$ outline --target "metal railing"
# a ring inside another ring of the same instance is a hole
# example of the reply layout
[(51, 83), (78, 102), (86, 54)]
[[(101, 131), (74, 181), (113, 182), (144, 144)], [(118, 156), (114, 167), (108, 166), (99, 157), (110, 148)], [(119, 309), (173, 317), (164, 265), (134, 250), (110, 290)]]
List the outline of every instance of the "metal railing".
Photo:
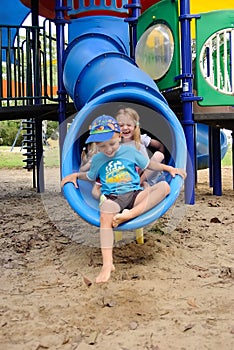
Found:
[(121, 14), (122, 13), (125, 17), (127, 16), (129, 12), (128, 7), (125, 6), (132, 2), (128, 0), (67, 0), (67, 4), (70, 9), (68, 11), (68, 15), (70, 16), (74, 16), (79, 17), (83, 14), (89, 15), (89, 12), (93, 14), (97, 11), (102, 12), (102, 15), (107, 14), (107, 15), (111, 13)]
[(39, 100), (43, 105), (49, 101), (56, 101), (57, 95), (57, 60), (56, 37), (53, 22), (46, 19), (43, 23), (43, 26), (36, 27), (30, 26), (0, 26), (0, 47), (1, 51), (0, 58), (0, 107), (30, 105)]

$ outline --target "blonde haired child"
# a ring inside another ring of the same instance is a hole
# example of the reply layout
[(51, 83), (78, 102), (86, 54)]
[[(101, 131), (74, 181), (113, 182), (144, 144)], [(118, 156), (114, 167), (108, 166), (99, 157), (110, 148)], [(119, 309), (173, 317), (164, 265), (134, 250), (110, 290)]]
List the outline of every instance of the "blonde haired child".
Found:
[[(135, 146), (137, 150), (138, 150), (144, 155), (149, 158), (147, 150), (147, 147), (151, 146), (159, 150), (152, 155), (151, 159), (161, 163), (164, 159), (164, 155), (165, 149), (162, 143), (155, 139), (153, 139), (146, 134), (141, 135), (140, 122), (140, 118), (138, 112), (132, 108), (126, 107), (122, 107), (124, 108), (119, 109), (115, 117), (119, 124), (122, 138), (122, 142), (130, 146)], [(141, 182), (147, 181), (151, 185), (156, 182), (159, 174), (147, 169), (143, 173), (141, 176)]]

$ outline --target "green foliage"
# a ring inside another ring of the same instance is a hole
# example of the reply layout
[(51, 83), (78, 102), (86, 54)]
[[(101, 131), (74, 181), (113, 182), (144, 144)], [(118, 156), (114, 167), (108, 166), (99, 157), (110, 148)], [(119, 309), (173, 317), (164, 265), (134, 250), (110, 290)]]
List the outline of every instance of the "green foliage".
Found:
[[(19, 130), (21, 121), (19, 120), (9, 120), (7, 121), (0, 121), (0, 145), (8, 146), (12, 146), (15, 139)], [(57, 139), (58, 135), (57, 136), (58, 126), (58, 122), (54, 121), (48, 121), (47, 128), (47, 139), (51, 137), (54, 139)], [(24, 133), (22, 129), (20, 133), (18, 136), (17, 141), (15, 146), (21, 147), (23, 139), (23, 135)]]
[(57, 135), (58, 127), (59, 125), (57, 121), (48, 121), (47, 128), (47, 139), (51, 137), (53, 139), (57, 139)]
[[(11, 146), (13, 143), (15, 139), (19, 129), (20, 125), (20, 121), (12, 120), (8, 120), (6, 121), (0, 121), (0, 141), (2, 145)], [(17, 141), (16, 146), (21, 146), (22, 140), (23, 140), (23, 136), (24, 135), (20, 134)]]

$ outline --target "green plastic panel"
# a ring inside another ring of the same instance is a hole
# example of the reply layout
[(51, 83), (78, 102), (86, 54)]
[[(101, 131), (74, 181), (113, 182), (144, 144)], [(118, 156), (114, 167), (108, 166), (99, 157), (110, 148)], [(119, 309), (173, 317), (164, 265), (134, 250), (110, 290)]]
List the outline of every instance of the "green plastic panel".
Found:
[(232, 58), (234, 45), (234, 9), (209, 12), (201, 14), (201, 18), (196, 20), (196, 87), (198, 96), (203, 97), (203, 100), (198, 102), (200, 106), (211, 106), (234, 105), (234, 87), (233, 75), (234, 63)]
[(174, 41), (174, 51), (171, 64), (166, 74), (159, 80), (155, 80), (158, 86), (161, 91), (167, 89), (176, 87), (180, 85), (180, 81), (175, 81), (175, 77), (180, 74), (180, 51), (179, 30), (178, 7), (178, 0), (163, 0), (148, 9), (138, 18), (137, 33), (138, 41), (142, 34), (150, 27), (158, 23), (161, 23), (169, 27), (172, 33)]

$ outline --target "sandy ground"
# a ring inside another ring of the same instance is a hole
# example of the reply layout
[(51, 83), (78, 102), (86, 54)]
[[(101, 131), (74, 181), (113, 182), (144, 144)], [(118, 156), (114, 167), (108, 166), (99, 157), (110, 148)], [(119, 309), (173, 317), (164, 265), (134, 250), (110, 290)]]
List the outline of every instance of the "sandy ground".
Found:
[(98, 230), (83, 221), (74, 214), (60, 193), (59, 186), (59, 171), (55, 168), (45, 170), (47, 191), (41, 196), (32, 187), (32, 173), (22, 170), (0, 170), (0, 234), (1, 244), (0, 267), (0, 350), (40, 350), (44, 349), (79, 350), (97, 349), (126, 350), (173, 350), (234, 349), (234, 268), (233, 259), (234, 237), (234, 193), (232, 189), (232, 168), (223, 168), (223, 197), (213, 196), (208, 184), (208, 170), (199, 171), (195, 205), (176, 205), (156, 223), (144, 229), (145, 233), (145, 245), (136, 244), (133, 233), (125, 233), (122, 242), (118, 242), (113, 250), (116, 269), (109, 282), (103, 285), (85, 283), (84, 275), (93, 281), (101, 266), (101, 257), (98, 245)]

